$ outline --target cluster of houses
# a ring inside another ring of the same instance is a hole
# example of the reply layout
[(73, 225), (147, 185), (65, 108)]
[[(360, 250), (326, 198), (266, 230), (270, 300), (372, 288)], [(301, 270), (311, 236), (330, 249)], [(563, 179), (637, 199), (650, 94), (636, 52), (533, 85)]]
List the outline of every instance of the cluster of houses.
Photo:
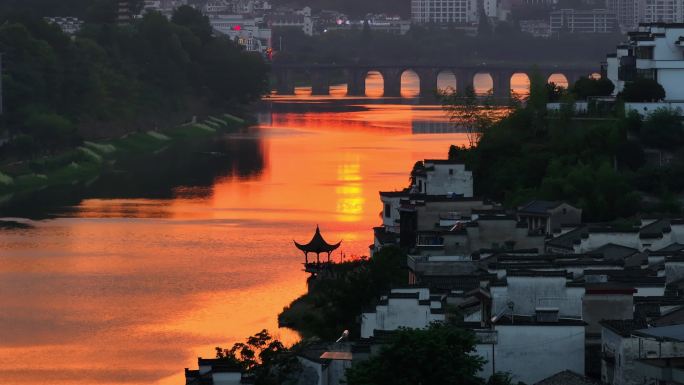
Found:
[[(374, 229), (375, 240), (370, 253), (391, 245), (408, 250), (406, 286), (394, 288), (377, 300), (377, 304), (360, 315), (361, 333), (360, 340), (315, 346), (299, 356), (305, 370), (301, 384), (334, 385), (343, 383), (345, 369), (377, 352), (390, 335), (400, 328), (427, 328), (432, 322), (447, 322), (472, 331), (477, 337), (476, 353), (486, 360), (481, 376), (487, 379), (492, 373), (507, 372), (515, 382), (544, 385), (604, 384), (619, 385), (656, 384), (684, 384), (684, 259), (684, 220), (665, 218), (642, 219), (640, 225), (626, 226), (581, 223), (581, 210), (565, 202), (532, 201), (512, 211), (473, 196), (472, 173), (457, 161), (429, 159), (415, 165), (411, 185), (403, 191), (381, 192), (383, 224)], [(212, 375), (211, 367), (200, 365), (200, 372), (190, 371), (187, 383), (204, 371), (204, 377)], [(216, 376), (226, 376), (219, 364)], [(240, 382), (212, 382), (223, 385)]]
[(680, 295), (684, 281), (684, 220), (665, 218), (642, 219), (640, 224), (632, 226), (581, 223), (582, 210), (564, 202), (532, 201), (514, 210), (505, 210), (494, 203), (473, 197), (473, 175), (458, 161), (426, 160), (413, 167), (411, 186), (401, 191), (379, 193), (383, 206), (383, 225), (374, 229), (375, 239), (371, 253), (389, 245), (397, 245), (410, 252), (407, 258), (408, 287), (394, 289), (372, 310), (362, 315), (362, 337), (372, 342), (379, 331), (383, 335), (400, 327), (426, 327), (433, 321), (451, 322), (471, 330), (478, 336), (477, 353), (488, 361), (481, 374), (486, 377), (496, 372), (509, 372), (514, 380), (530, 384), (543, 383), (559, 376), (573, 378), (579, 383), (599, 382), (616, 385), (649, 384), (659, 380), (665, 383), (682, 383), (679, 375), (684, 358), (684, 302)]

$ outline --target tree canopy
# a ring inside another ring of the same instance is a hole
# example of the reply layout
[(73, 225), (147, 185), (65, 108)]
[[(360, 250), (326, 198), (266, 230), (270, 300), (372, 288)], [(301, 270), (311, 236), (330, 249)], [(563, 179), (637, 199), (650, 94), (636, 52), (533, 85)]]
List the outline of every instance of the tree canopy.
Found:
[(626, 83), (622, 91), (619, 95), (624, 101), (631, 102), (655, 102), (663, 100), (666, 96), (664, 88), (654, 79), (640, 78), (627, 82)]
[(417, 330), (401, 329), (395, 332), (388, 343), (382, 347), (379, 353), (371, 356), (368, 360), (356, 363), (346, 371), (348, 385), (410, 385), (423, 384), (468, 385), (482, 384), (484, 382), (477, 375), (484, 363), (483, 359), (473, 353), (476, 339), (472, 333), (449, 325), (434, 324), (425, 330)]
[(614, 90), (615, 86), (608, 78), (601, 78), (597, 79), (586, 77), (582, 77), (573, 84), (570, 91), (577, 99), (585, 100), (589, 97), (596, 96), (610, 96)]
[[(558, 94), (558, 89), (550, 86), (539, 76), (533, 75), (531, 79), (531, 93), (525, 105), (513, 109), (508, 116), (484, 130), (477, 145), (469, 149), (463, 148), (451, 150), (451, 156), (463, 159), (474, 174), (476, 194), (502, 202), (510, 207), (515, 207), (531, 199), (564, 200), (583, 209), (583, 219), (589, 221), (608, 221), (622, 217), (630, 217), (643, 208), (636, 184), (631, 174), (623, 170), (639, 167), (639, 161), (617, 164), (616, 159), (625, 157), (624, 151), (634, 144), (628, 141), (627, 133), (628, 118), (585, 120), (576, 120), (571, 95)], [(545, 103), (559, 97), (565, 106), (559, 113), (549, 113)]]
[[(70, 39), (58, 27), (30, 14), (16, 13), (7, 16), (0, 25), (0, 50), (3, 54), (4, 113), (0, 121), (0, 128), (23, 140), (23, 149), (31, 142), (36, 146), (27, 154), (58, 150), (78, 142), (79, 137), (106, 137), (120, 134), (136, 127), (178, 123), (201, 111), (214, 110), (227, 111), (240, 103), (247, 103), (260, 97), (267, 89), (268, 66), (258, 54), (246, 52), (227, 38), (211, 36), (208, 20), (197, 11), (188, 7), (180, 7), (171, 21), (157, 13), (149, 13), (131, 25), (121, 26), (103, 21), (86, 23), (79, 34)], [(31, 136), (34, 140), (28, 142), (24, 136)], [(4, 156), (20, 155), (3, 152)]]

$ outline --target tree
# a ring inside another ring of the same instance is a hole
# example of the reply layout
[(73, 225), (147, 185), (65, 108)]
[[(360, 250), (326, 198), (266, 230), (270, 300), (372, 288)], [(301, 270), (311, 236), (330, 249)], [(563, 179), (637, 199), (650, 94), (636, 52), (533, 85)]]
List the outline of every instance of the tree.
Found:
[(679, 112), (675, 110), (664, 108), (660, 108), (649, 115), (644, 121), (640, 131), (640, 137), (643, 144), (647, 146), (665, 149), (675, 149), (684, 145), (684, 127)]
[(53, 152), (57, 150), (79, 144), (80, 140), (73, 124), (63, 117), (55, 114), (34, 113), (30, 115), (25, 124), (26, 130), (42, 148)]
[(225, 360), (240, 367), (244, 375), (253, 379), (255, 385), (280, 385), (291, 379), (301, 370), (301, 366), (294, 352), (286, 347), (279, 341), (271, 336), (268, 331), (264, 329), (253, 336), (247, 338), (245, 343), (236, 343), (229, 349), (224, 349), (216, 346), (217, 357)]
[(477, 375), (485, 361), (474, 353), (476, 339), (472, 332), (462, 330), (450, 325), (434, 324), (425, 330), (409, 329), (399, 329), (376, 355), (349, 368), (346, 373), (348, 385), (408, 385), (427, 384), (462, 385), (481, 384), (482, 380)]
[(614, 90), (614, 84), (609, 79), (605, 78), (596, 79), (587, 77), (582, 77), (575, 82), (575, 83), (571, 88), (571, 93), (573, 93), (577, 99), (584, 100), (592, 96), (611, 96)]
[(212, 29), (208, 17), (204, 15), (199, 11), (192, 7), (185, 5), (176, 9), (173, 14), (171, 21), (175, 24), (183, 26), (187, 28), (204, 43), (208, 42), (211, 38), (212, 34)]
[(654, 79), (640, 78), (639, 79), (632, 81), (626, 83), (622, 91), (619, 95), (625, 102), (655, 102), (663, 100), (666, 96), (664, 88)]
[(496, 120), (497, 109), (493, 104), (491, 92), (487, 94), (484, 98), (479, 98), (476, 94), (473, 86), (468, 86), (465, 90), (464, 95), (458, 95), (453, 89), (449, 89), (440, 93), (440, 97), (443, 107), (449, 115), (451, 120), (465, 131), (469, 142), (470, 148), (476, 146), (484, 132), (490, 128)]

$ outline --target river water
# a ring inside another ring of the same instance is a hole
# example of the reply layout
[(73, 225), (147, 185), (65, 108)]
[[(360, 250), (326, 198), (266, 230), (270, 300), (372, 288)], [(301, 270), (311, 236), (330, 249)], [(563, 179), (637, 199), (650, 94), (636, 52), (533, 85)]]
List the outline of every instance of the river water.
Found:
[(465, 135), (454, 132), (440, 107), (407, 101), (377, 99), (313, 98), (302, 95), (291, 98), (272, 98), (258, 113), (259, 124), (239, 133), (226, 135), (203, 147), (169, 152), (118, 175), (106, 177), (84, 190), (61, 195), (38, 196), (22, 206), (5, 208), (3, 216), (31, 218), (32, 229), (0, 230), (0, 376), (2, 384), (182, 384), (184, 367), (196, 368), (196, 356), (213, 357), (215, 345), (227, 346), (265, 328), (289, 343), (297, 339), (296, 333), (278, 328), (276, 317), (283, 307), (304, 292), (306, 275), (302, 270), (303, 257), (291, 241), (308, 242), (318, 223), (326, 240), (343, 244), (333, 256), (334, 260), (366, 255), (372, 240), (372, 227), (379, 224), (381, 207), (378, 191), (404, 188), (408, 182), (408, 173), (417, 159), (445, 157), (450, 144), (467, 144)]

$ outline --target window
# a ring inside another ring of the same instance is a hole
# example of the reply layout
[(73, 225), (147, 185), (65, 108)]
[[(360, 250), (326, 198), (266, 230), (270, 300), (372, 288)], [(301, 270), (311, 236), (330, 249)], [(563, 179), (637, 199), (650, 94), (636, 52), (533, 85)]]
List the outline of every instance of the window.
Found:
[(449, 175), (453, 175), (453, 171), (455, 171), (453, 169), (449, 169)]
[(391, 204), (389, 203), (385, 203), (384, 208), (384, 216), (387, 218), (391, 217)]

